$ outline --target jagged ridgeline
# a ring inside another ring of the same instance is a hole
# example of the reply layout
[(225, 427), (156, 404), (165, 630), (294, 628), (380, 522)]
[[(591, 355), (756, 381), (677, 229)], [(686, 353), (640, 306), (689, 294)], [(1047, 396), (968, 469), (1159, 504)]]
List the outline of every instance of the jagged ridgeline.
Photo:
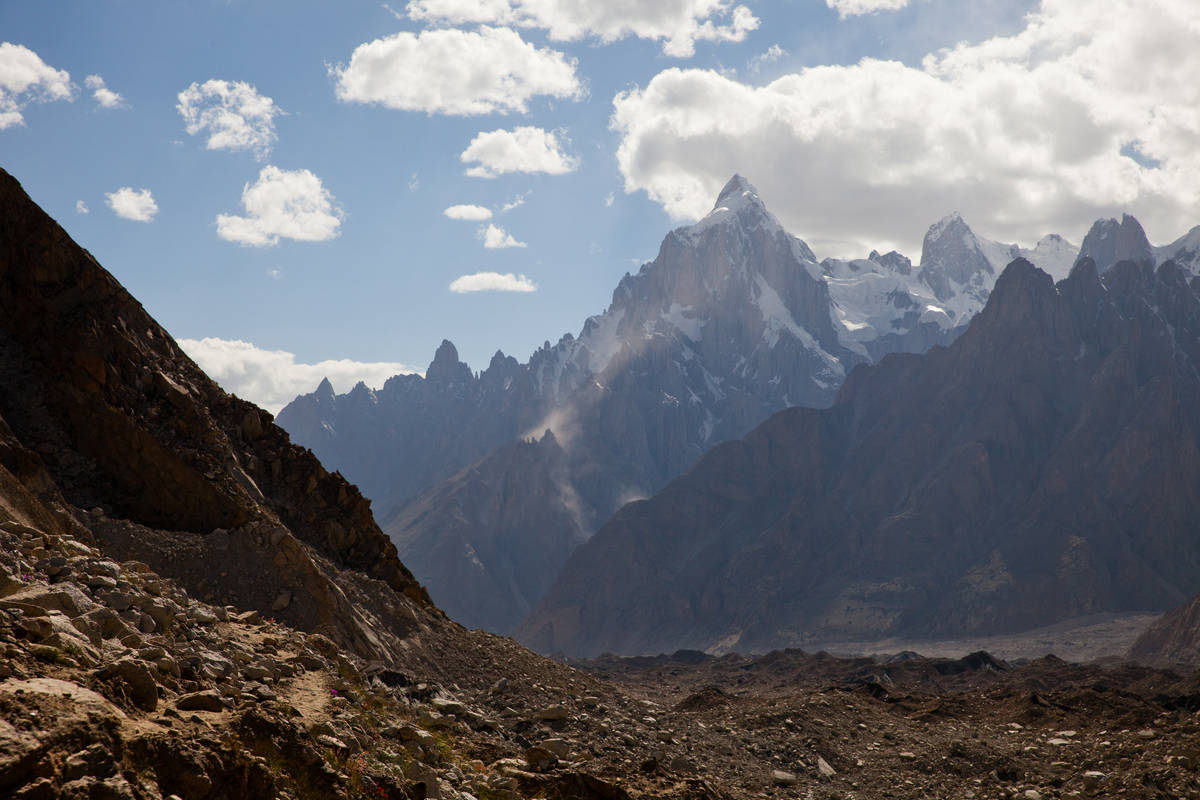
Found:
[[(396, 376), (375, 392), (362, 385), (341, 396), (325, 381), (314, 394), (299, 397), (280, 413), (279, 422), (331, 466), (362, 486), (405, 561), (452, 617), (470, 626), (509, 633), (535, 605), (569, 554), (627, 501), (652, 496), (716, 443), (740, 437), (775, 412), (790, 406), (828, 407), (852, 367), (897, 352), (917, 353), (954, 341), (985, 303), (1002, 269), (1017, 256), (1026, 258), (1058, 279), (1065, 278), (1081, 249), (1053, 233), (1027, 249), (978, 237), (958, 214), (951, 214), (926, 231), (919, 265), (895, 251), (852, 260), (818, 259), (806, 243), (787, 232), (746, 180), (735, 175), (704, 220), (668, 233), (656, 259), (620, 282), (606, 311), (587, 320), (580, 333), (547, 344), (524, 363), (498, 352), (484, 371), (474, 374), (449, 342), (443, 342), (425, 375)], [(1166, 248), (1152, 248), (1135, 219), (1098, 221), (1082, 248), (1104, 270), (1120, 259), (1195, 261), (1200, 229)]]

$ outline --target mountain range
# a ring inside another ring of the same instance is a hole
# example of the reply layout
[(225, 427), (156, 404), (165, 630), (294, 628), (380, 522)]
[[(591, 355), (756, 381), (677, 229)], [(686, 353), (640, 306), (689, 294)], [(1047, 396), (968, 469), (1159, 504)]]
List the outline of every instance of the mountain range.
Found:
[(1092, 227), (1081, 250), (1057, 235), (1046, 236), (1031, 250), (978, 237), (957, 213), (931, 226), (924, 239), (919, 266), (895, 251), (857, 260), (817, 259), (809, 247), (784, 229), (744, 178), (733, 177), (704, 220), (668, 233), (655, 260), (621, 281), (606, 312), (587, 320), (580, 334), (540, 348), (524, 365), (498, 351), (485, 371), (474, 374), (445, 341), (424, 376), (396, 376), (375, 392), (360, 384), (346, 395), (336, 395), (327, 381), (281, 410), (278, 423), (332, 467), (364, 487), (404, 560), (455, 620), (499, 632), (511, 632), (535, 605), (571, 552), (627, 501), (650, 496), (691, 466), (711, 445), (739, 437), (783, 407), (828, 407), (851, 369), (893, 353), (916, 353), (953, 342), (986, 302), (1004, 265), (1022, 257), (1063, 279), (1080, 253), (1091, 253), (1103, 272), (1120, 256), (1156, 263), (1176, 253), (1185, 261), (1200, 228), (1167, 248), (1152, 249), (1136, 219), (1100, 220)]
[(1162, 610), (1200, 591), (1200, 399), (1200, 282), (1176, 264), (1117, 262), (1102, 277), (1086, 257), (1060, 283), (1022, 258), (1007, 266), (981, 311), (956, 343), (920, 356), (895, 354), (851, 372), (831, 409), (785, 409), (741, 440), (717, 445), (697, 466), (650, 500), (627, 505), (575, 552), (517, 637), (537, 648), (574, 654), (637, 653), (674, 648), (759, 650), (845, 637), (929, 637), (1019, 631), (1093, 613)]

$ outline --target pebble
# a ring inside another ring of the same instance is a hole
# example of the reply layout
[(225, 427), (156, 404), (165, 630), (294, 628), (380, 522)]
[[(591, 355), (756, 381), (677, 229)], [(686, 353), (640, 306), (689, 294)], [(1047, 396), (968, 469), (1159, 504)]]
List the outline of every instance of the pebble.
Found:
[(555, 704), (542, 709), (535, 714), (536, 719), (544, 721), (553, 721), (564, 720), (569, 717), (569, 712), (567, 708), (560, 704)]
[(771, 780), (774, 785), (786, 787), (795, 785), (799, 780), (794, 773), (781, 770), (773, 770), (771, 774)]

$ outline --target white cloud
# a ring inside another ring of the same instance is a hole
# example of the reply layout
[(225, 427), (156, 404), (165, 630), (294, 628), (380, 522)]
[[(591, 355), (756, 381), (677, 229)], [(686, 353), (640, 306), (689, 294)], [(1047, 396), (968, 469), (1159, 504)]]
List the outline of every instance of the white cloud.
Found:
[(741, 41), (760, 23), (745, 5), (734, 5), (728, 0), (610, 0), (606, 2), (591, 0), (413, 0), (407, 6), (408, 16), (417, 21), (455, 25), (486, 23), (545, 29), (552, 40), (571, 41), (591, 36), (608, 43), (629, 36), (662, 41), (664, 54), (677, 57), (691, 57), (697, 41)]
[(518, 241), (502, 228), (493, 224), (490, 224), (485, 227), (480, 229), (480, 237), (483, 239), (485, 248), (490, 249), (515, 248), (523, 248), (528, 247), (526, 243)]
[(184, 120), (187, 131), (191, 136), (205, 131), (208, 136), (206, 147), (211, 150), (251, 151), (260, 160), (266, 158), (277, 137), (274, 128), (274, 118), (283, 113), (270, 98), (259, 94), (255, 87), (245, 82), (210, 79), (202, 84), (194, 83), (178, 94), (177, 109)]
[(446, 217), (457, 220), (484, 221), (492, 218), (492, 211), (488, 208), (476, 205), (455, 205), (445, 209), (443, 213)]
[(270, 164), (262, 169), (256, 183), (243, 185), (242, 204), (248, 215), (240, 216), (221, 214), (216, 219), (218, 236), (225, 240), (251, 246), (275, 246), (281, 237), (301, 241), (325, 241), (338, 236), (343, 214), (330, 192), (324, 188), (320, 179), (309, 170), (283, 170)]
[(420, 183), (418, 175), (415, 171), (410, 177), (407, 185), (410, 192), (416, 192), (420, 187)]
[(465, 293), (485, 291), (525, 292), (535, 292), (538, 286), (524, 275), (504, 274), (493, 272), (478, 272), (473, 274), (462, 276), (456, 279), (449, 285), (450, 291), (457, 293)]
[(862, 15), (885, 11), (899, 10), (908, 6), (910, 0), (826, 0), (826, 6), (837, 11), (840, 18), (845, 19), (850, 16)]
[(96, 74), (85, 77), (85, 87), (93, 91), (93, 97), (101, 108), (108, 109), (120, 108), (124, 106), (124, 99), (120, 94), (107, 88), (102, 77)]
[(604, 205), (607, 207), (612, 207), (615, 201), (615, 195), (613, 192), (609, 192), (604, 199)]
[(330, 68), (337, 79), (337, 97), (344, 102), (378, 103), (393, 109), (460, 115), (525, 112), (531, 99), (542, 95), (561, 98), (579, 98), (583, 91), (575, 71), (576, 61), (550, 48), (538, 49), (508, 28), (481, 27), (478, 31), (429, 30), (418, 33), (404, 32), (357, 46), (348, 64)]
[[(644, 87), (616, 95), (611, 125), (621, 136), (617, 159), (628, 191), (644, 190), (677, 219), (692, 219), (706, 214), (722, 184), (736, 171), (748, 177), (787, 226), (826, 255), (861, 255), (869, 249), (901, 246), (912, 254), (929, 223), (956, 209), (990, 237), (1030, 243), (1049, 231), (1080, 237), (1093, 219), (1127, 209), (1166, 239), (1194, 226), (1200, 202), (1200, 52), (1200, 7), (1190, 0), (1127, 0), (1083, 5), (1067, 0), (1045, 0), (1020, 33), (929, 55), (920, 68), (869, 59), (852, 66), (813, 67), (756, 88), (705, 70), (665, 69)], [(1146, 164), (1120, 153), (1132, 142)]]
[(10, 127), (24, 124), (23, 109), (30, 103), (73, 99), (74, 87), (71, 83), (69, 72), (50, 67), (33, 51), (22, 45), (2, 42), (0, 46), (0, 130)]
[(312, 392), (323, 378), (328, 377), (336, 391), (347, 391), (360, 381), (372, 387), (380, 387), (390, 376), (417, 372), (404, 364), (389, 362), (361, 362), (348, 359), (327, 360), (312, 364), (297, 362), (295, 354), (286, 351), (261, 349), (249, 342), (208, 337), (203, 339), (181, 339), (177, 342), (191, 358), (224, 389), (275, 413), (300, 394)]
[(121, 187), (116, 192), (106, 193), (107, 203), (114, 213), (125, 219), (142, 222), (150, 222), (159, 210), (150, 190), (145, 188), (138, 190), (128, 187)]
[(498, 213), (500, 214), (504, 214), (521, 206), (524, 204), (527, 198), (532, 193), (532, 189), (516, 196), (510, 201), (502, 205)]
[(751, 72), (759, 72), (766, 65), (777, 61), (784, 56), (787, 55), (787, 51), (777, 44), (772, 44), (767, 50), (751, 59), (748, 64), (749, 68)]
[(555, 175), (568, 173), (578, 168), (580, 159), (565, 154), (561, 151), (557, 132), (529, 126), (522, 126), (510, 131), (501, 129), (477, 134), (459, 158), (464, 163), (478, 163), (466, 170), (466, 174), (474, 177), (491, 178), (508, 172), (529, 173), (545, 173)]
[(90, 209), (87, 207), (86, 203), (82, 200), (77, 200), (76, 205), (76, 212), (80, 214), (86, 214), (90, 213)]

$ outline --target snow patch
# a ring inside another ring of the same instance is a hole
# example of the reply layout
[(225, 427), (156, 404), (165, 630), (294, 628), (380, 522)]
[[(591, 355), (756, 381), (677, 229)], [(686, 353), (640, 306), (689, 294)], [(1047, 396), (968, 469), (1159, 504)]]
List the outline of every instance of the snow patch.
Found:
[(819, 356), (839, 377), (845, 374), (844, 367), (838, 359), (821, 348), (811, 334), (796, 322), (780, 296), (762, 275), (755, 275), (755, 284), (758, 291), (754, 301), (760, 310), (764, 324), (763, 339), (768, 346), (772, 348), (777, 344), (782, 330), (786, 330), (793, 334), (805, 347)]

